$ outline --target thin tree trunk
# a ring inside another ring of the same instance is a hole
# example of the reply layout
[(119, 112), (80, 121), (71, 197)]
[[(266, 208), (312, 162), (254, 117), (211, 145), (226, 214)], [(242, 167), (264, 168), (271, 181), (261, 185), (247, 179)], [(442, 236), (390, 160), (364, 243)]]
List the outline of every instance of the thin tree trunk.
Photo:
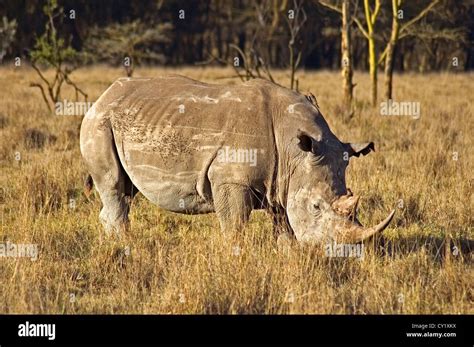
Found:
[(398, 19), (398, 10), (402, 0), (392, 0), (392, 7), (393, 15), (392, 24), (392, 28), (390, 40), (387, 46), (387, 51), (385, 59), (385, 91), (384, 95), (386, 100), (392, 99), (393, 73), (394, 60), (393, 59), (395, 50), (398, 40), (400, 27)]
[(351, 41), (350, 35), (349, 14), (349, 0), (344, 0), (342, 4), (342, 12), (341, 45), (342, 65), (343, 87), (344, 99), (344, 103), (347, 109), (350, 110), (352, 102), (353, 94), (353, 88), (352, 79), (353, 75), (352, 64)]
[(380, 0), (375, 0), (375, 7), (372, 11), (368, 0), (364, 0), (364, 8), (367, 25), (367, 31), (366, 35), (368, 42), (368, 58), (369, 68), (371, 83), (371, 92), (372, 106), (376, 107), (377, 99), (377, 67), (378, 63), (376, 55), (375, 41), (374, 34), (374, 27), (376, 20), (378, 14), (380, 9)]
[(375, 50), (375, 41), (372, 33), (369, 33), (370, 36), (369, 41), (369, 68), (371, 84), (371, 94), (372, 106), (376, 106), (377, 100), (377, 62)]
[(294, 89), (294, 85), (295, 67), (294, 52), (292, 43), (289, 43), (288, 47), (289, 47), (290, 60), (291, 74), (291, 80), (290, 85), (292, 90)]
[(386, 100), (392, 99), (392, 95), (393, 75), (393, 54), (395, 47), (395, 45), (390, 42), (388, 45), (387, 54), (385, 61), (385, 85), (384, 89), (385, 89), (384, 95)]

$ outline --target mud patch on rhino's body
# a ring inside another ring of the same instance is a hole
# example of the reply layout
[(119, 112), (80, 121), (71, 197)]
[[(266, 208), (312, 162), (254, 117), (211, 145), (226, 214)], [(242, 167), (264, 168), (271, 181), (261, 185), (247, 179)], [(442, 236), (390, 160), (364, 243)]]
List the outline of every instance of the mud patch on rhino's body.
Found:
[(216, 97), (210, 97), (209, 95), (201, 96), (196, 95), (192, 94), (186, 94), (181, 96), (173, 97), (172, 100), (177, 100), (175, 101), (182, 102), (189, 101), (195, 103), (199, 103), (199, 102), (207, 104), (219, 104), (219, 102), (224, 101), (242, 102), (241, 98), (239, 97), (233, 96), (230, 91), (228, 91)]

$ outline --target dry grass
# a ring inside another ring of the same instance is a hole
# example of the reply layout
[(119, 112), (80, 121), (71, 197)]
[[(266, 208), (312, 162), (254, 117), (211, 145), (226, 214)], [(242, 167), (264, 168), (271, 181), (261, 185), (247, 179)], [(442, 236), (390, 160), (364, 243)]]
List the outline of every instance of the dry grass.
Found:
[[(356, 73), (357, 110), (351, 119), (340, 113), (340, 76), (334, 72), (300, 73), (301, 90), (311, 90), (317, 97), (323, 113), (336, 134), (343, 140), (375, 140), (378, 152), (352, 162), (348, 174), (348, 187), (365, 198), (361, 202), (361, 219), (366, 224), (372, 224), (382, 219), (389, 209), (403, 200), (394, 221), (385, 233), (389, 252), (382, 255), (369, 250), (363, 260), (326, 258), (318, 249), (302, 248), (296, 245), (279, 251), (272, 239), (270, 222), (264, 213), (253, 213), (250, 226), (238, 238), (230, 239), (220, 234), (215, 216), (183, 216), (162, 211), (139, 195), (133, 203), (131, 217), (132, 231), (121, 240), (105, 239), (98, 218), (100, 203), (97, 194), (88, 199), (81, 193), (85, 172), (79, 152), (78, 132), (81, 116), (49, 116), (37, 90), (27, 87), (35, 74), (27, 68), (14, 71), (3, 67), (0, 71), (0, 175), (1, 242), (38, 244), (40, 254), (37, 261), (21, 258), (0, 258), (0, 313), (388, 313), (474, 313), (472, 254), (456, 252), (446, 259), (443, 245), (446, 235), (450, 235), (456, 245), (460, 239), (473, 239), (473, 145), (474, 123), (473, 76), (460, 74), (406, 75), (395, 77), (395, 98), (400, 100), (421, 102), (421, 118), (379, 116), (379, 110), (368, 107), (368, 76)], [(74, 72), (74, 77), (94, 101), (122, 71), (118, 69), (95, 67)], [(173, 71), (208, 82), (233, 74), (229, 70), (184, 68)], [(164, 69), (138, 69), (135, 75), (154, 76), (164, 73)], [(239, 83), (234, 79), (218, 79), (219, 83)], [(282, 80), (288, 79), (281, 71), (277, 76)], [(20, 153), (21, 161), (15, 161), (15, 152)], [(458, 160), (453, 160), (453, 152), (457, 152)]]

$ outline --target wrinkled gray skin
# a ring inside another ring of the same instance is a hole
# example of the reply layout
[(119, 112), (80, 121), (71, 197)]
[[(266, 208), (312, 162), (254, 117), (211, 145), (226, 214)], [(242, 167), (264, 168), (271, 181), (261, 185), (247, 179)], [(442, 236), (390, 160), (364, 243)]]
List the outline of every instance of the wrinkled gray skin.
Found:
[[(372, 143), (358, 145), (343, 143), (332, 133), (316, 105), (305, 96), (264, 80), (255, 80), (232, 86), (206, 84), (180, 76), (175, 75), (151, 79), (141, 78), (120, 78), (109, 87), (84, 117), (80, 136), (81, 152), (103, 204), (100, 217), (107, 231), (119, 231), (128, 227), (129, 200), (139, 191), (151, 201), (163, 209), (179, 213), (194, 214), (216, 212), (223, 230), (237, 230), (242, 228), (248, 220), (251, 210), (265, 208), (272, 214), (276, 232), (293, 234), (301, 242), (320, 243), (329, 241), (346, 242), (359, 242), (386, 227), (394, 213), (375, 228), (363, 228), (354, 217), (358, 199), (346, 189), (345, 174), (349, 157), (368, 153), (374, 148)], [(222, 153), (231, 150), (246, 150), (256, 154), (256, 161), (248, 157), (238, 163)]]

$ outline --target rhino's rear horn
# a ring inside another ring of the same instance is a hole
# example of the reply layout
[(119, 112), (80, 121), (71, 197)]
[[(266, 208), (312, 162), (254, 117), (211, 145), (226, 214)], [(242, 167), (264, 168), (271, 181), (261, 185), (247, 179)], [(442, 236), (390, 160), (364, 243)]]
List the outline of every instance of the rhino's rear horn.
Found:
[(351, 191), (349, 194), (340, 197), (340, 198), (333, 202), (332, 207), (336, 213), (340, 214), (340, 215), (348, 217), (351, 216), (355, 217), (357, 209), (358, 204), (360, 199), (360, 196), (354, 195), (353, 196)]

